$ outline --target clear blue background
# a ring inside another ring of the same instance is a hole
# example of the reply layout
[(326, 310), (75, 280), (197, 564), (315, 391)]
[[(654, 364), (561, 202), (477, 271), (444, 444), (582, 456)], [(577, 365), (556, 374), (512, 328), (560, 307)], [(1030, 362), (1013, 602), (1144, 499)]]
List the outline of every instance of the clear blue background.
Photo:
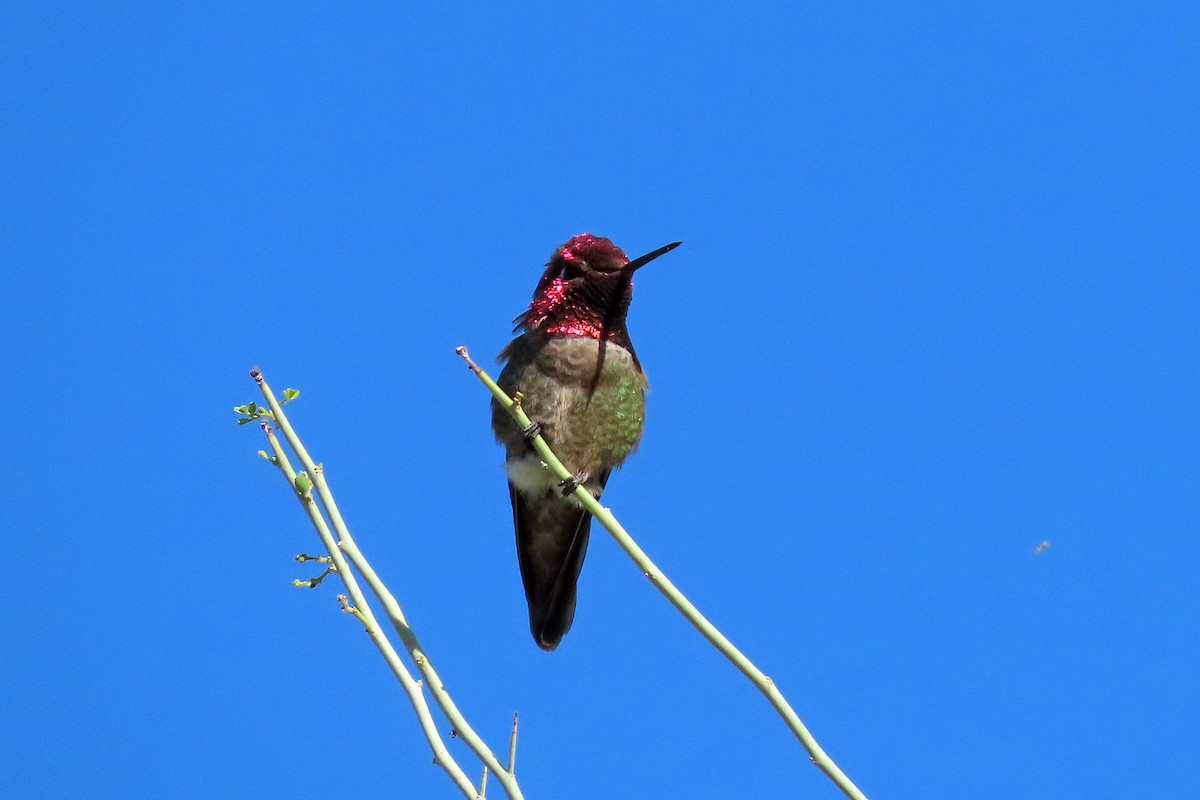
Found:
[(529, 798), (838, 796), (754, 689), (686, 625), (602, 532), (592, 540), (575, 627), (557, 653), (540, 653), (528, 635), (500, 454), (488, 431), (487, 395), (452, 352), (461, 343), (490, 365), (555, 245), (584, 229), (611, 237), (634, 255), (679, 238), (685, 245), (640, 274), (629, 326), (652, 383), (646, 439), (605, 499), (663, 568), (782, 688), (825, 747), (872, 798), (1196, 798), (1199, 509), (1197, 262), (1200, 18), (1194, 3), (582, 4), (138, 4), (9, 4), (0, 15), (0, 369), (4, 575), (0, 588), (0, 797), (458, 797), (416, 731), (405, 699), (329, 584), (312, 592), (289, 584), (315, 572), (290, 558), (319, 547), (299, 507), (230, 409), (258, 397), (246, 371), (257, 363), (277, 389), (301, 388), (291, 416), (327, 473), (360, 542), (395, 589), (460, 705), (498, 750), (515, 709), (523, 714), (518, 771)]

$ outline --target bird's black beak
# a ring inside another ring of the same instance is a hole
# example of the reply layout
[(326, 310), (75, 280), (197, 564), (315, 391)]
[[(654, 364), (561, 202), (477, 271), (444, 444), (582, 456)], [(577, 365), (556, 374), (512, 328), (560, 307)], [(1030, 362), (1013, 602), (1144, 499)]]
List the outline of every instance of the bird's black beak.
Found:
[(683, 243), (680, 241), (676, 241), (653, 251), (631, 261), (623, 267), (621, 271), (630, 274), (662, 255), (674, 249)]

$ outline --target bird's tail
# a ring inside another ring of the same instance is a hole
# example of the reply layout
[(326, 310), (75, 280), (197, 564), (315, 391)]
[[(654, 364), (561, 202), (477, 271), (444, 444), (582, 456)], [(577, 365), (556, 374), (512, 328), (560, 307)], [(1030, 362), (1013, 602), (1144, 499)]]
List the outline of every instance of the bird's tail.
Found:
[(576, 504), (568, 501), (552, 491), (543, 499), (532, 501), (510, 484), (519, 561), (529, 612), (531, 633), (540, 648), (553, 651), (571, 627), (575, 614), (578, 579), (586, 553), (590, 533), (591, 515)]

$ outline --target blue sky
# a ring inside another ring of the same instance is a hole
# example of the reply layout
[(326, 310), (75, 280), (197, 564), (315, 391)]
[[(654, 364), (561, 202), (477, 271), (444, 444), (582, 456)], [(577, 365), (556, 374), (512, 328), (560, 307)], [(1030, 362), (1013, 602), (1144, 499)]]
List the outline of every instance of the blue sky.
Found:
[(11, 797), (458, 797), (419, 739), (405, 700), (356, 624), (337, 611), (334, 588), (292, 589), (295, 553), (319, 547), (301, 511), (230, 409), (256, 397), (248, 367), (303, 392), (290, 414), (327, 473), (358, 541), (396, 591), (453, 693), (481, 733), (501, 749), (512, 711), (522, 712), (518, 774), (529, 798), (838, 796), (752, 687), (685, 624), (602, 532), (593, 536), (574, 628), (556, 653), (539, 652), (528, 634), (500, 453), (489, 432), (486, 394), (452, 352), (461, 343), (490, 365), (555, 246), (581, 230), (609, 236), (634, 255), (680, 238), (686, 244), (639, 274), (629, 327), (653, 386), (642, 449), (611, 482), (605, 500), (666, 572), (781, 687), (825, 748), (872, 798), (1194, 797), (1200, 704), (1197, 585), (1198, 205), (1200, 15), (1190, 3), (1130, 4), (523, 4), (409, 9), (406, 5), (70, 3), (6, 8), (0, 15), (0, 247), (5, 277), (0, 386), (6, 579), (0, 584), (0, 796)]

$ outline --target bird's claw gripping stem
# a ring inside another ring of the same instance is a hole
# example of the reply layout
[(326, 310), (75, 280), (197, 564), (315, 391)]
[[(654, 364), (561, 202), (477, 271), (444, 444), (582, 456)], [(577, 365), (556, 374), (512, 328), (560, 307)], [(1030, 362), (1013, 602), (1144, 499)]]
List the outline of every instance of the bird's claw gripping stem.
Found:
[(562, 488), (562, 493), (564, 497), (569, 496), (581, 485), (586, 481), (587, 477), (583, 472), (580, 472), (560, 481), (557, 485)]
[(541, 434), (541, 426), (535, 421), (531, 421), (530, 425), (522, 429), (522, 436), (527, 444), (531, 444), (535, 438)]

